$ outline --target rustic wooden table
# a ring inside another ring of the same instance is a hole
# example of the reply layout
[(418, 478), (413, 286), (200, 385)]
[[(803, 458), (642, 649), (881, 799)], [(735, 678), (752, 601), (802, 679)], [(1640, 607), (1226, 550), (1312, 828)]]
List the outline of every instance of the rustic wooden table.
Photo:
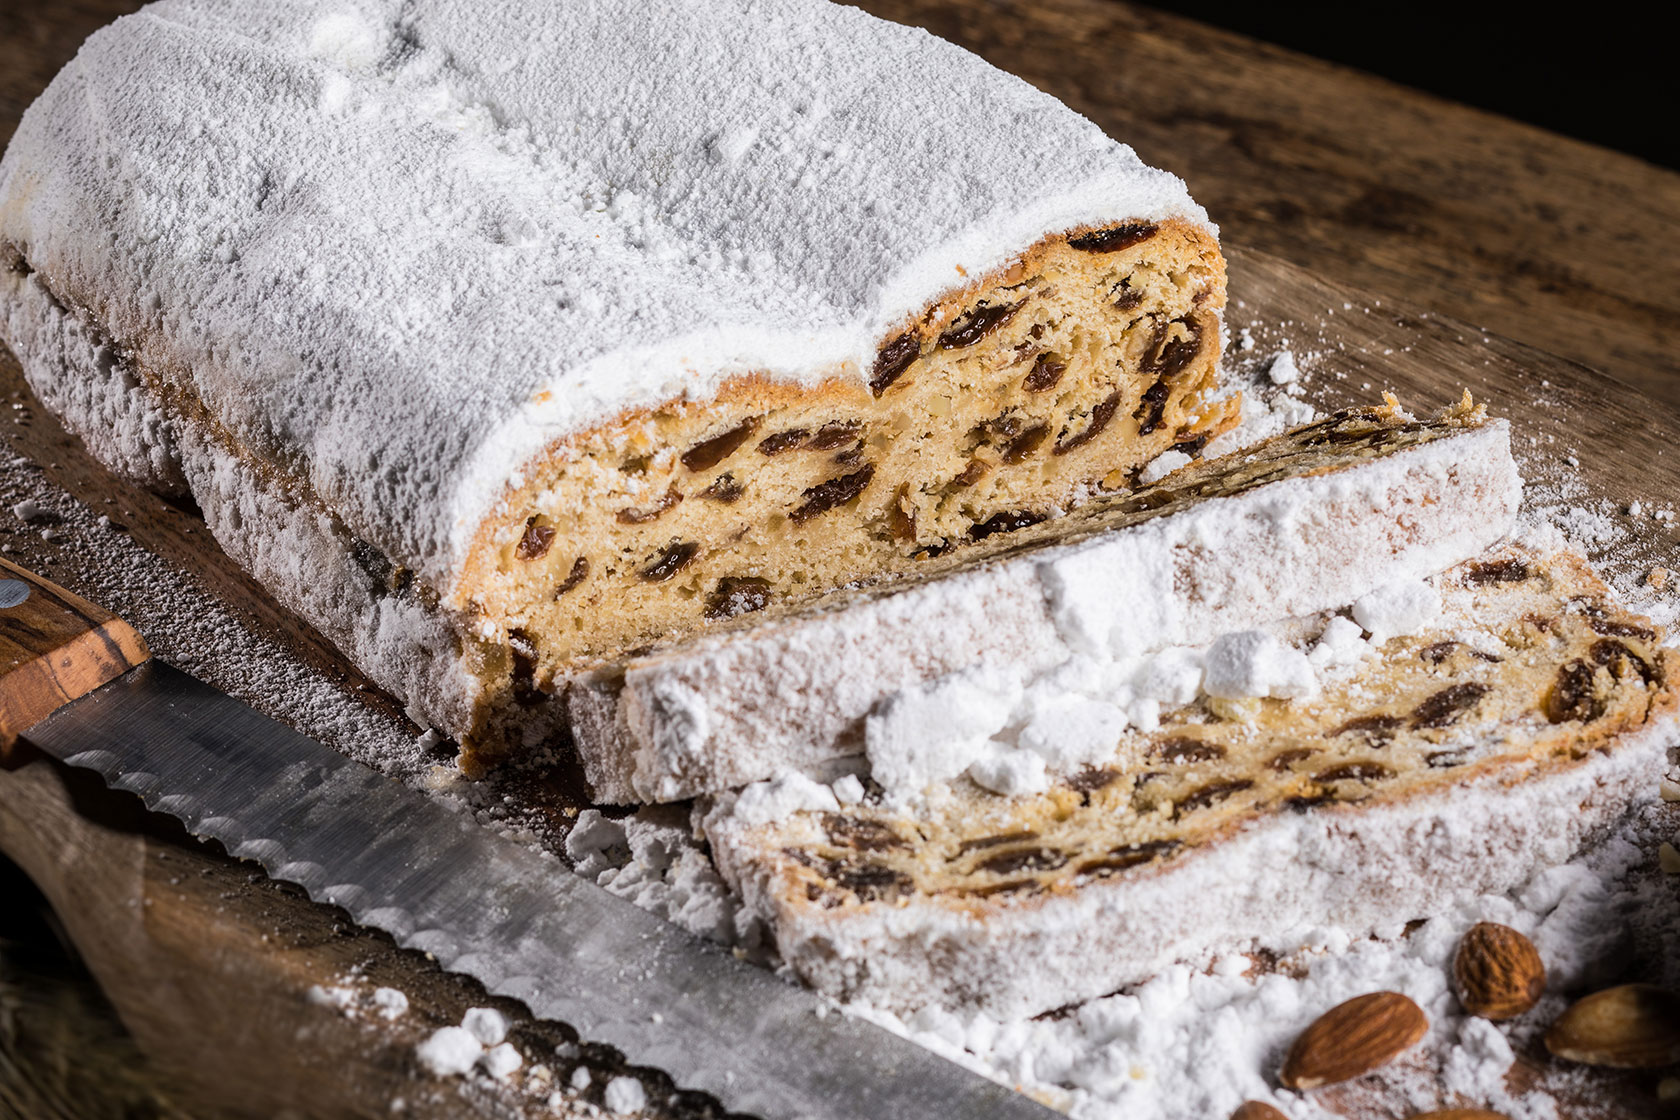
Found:
[[(1229, 245), (1260, 249), (1317, 274), (1318, 281), (1263, 253), (1233, 252), (1233, 290), (1241, 321), (1288, 322), (1327, 345), (1325, 377), (1377, 378), (1436, 403), (1457, 384), (1512, 399), (1549, 395), (1553, 411), (1520, 416), (1519, 433), (1530, 447), (1554, 448), (1615, 447), (1593, 470), (1594, 486), (1649, 465), (1625, 497), (1672, 498), (1680, 488), (1680, 463), (1650, 458), (1642, 444), (1673, 438), (1680, 376), (1680, 175), (1148, 9), (1098, 0), (865, 0), (864, 8), (950, 38), (1058, 96), (1137, 148), (1145, 160), (1177, 171), (1220, 223)], [(40, 885), (104, 993), (38, 988), (0, 968), (0, 1116), (100, 1116), (76, 1070), (101, 1069), (109, 1114), (190, 1115), (385, 1115), (398, 1097), (412, 1115), (549, 1115), (548, 1086), (469, 1086), (420, 1078), (411, 1055), (416, 1040), (485, 998), (479, 990), (260, 876), (79, 776), (39, 761), (0, 775), (0, 849)], [(14, 406), (3, 438), (33, 465), (27, 484), (120, 519), (126, 537), (172, 571), (182, 571), (253, 632), (274, 637), (297, 665), (353, 690), (356, 676), (316, 634), (295, 624), (212, 545), (195, 515), (117, 483), (35, 406), (10, 355), (0, 351), (0, 390)], [(0, 6), (0, 144), (10, 137), (19, 115), (89, 32), (137, 4), (115, 0)], [(89, 595), (108, 588), (69, 528), (56, 544), (30, 528), (6, 530), (16, 558)], [(592, 1089), (561, 1093), (559, 1108), (599, 1099), (610, 1053), (549, 1060), (558, 1087), (580, 1062), (594, 1070)], [(412, 1011), (392, 1024), (367, 1011), (366, 996), (377, 983), (407, 990)], [(1650, 1085), (1601, 1085), (1610, 1113), (1635, 1114)], [(564, 1031), (521, 1020), (518, 1037), (531, 1053), (551, 1053)], [(1591, 367), (1587, 370), (1420, 311), (1444, 312)], [(353, 987), (358, 1014), (308, 996), (311, 985)], [(1352, 325), (1325, 318), (1345, 295), (1379, 314)], [(1666, 535), (1622, 563), (1645, 566), (1675, 549)], [(1605, 375), (1642, 388), (1653, 399), (1610, 403), (1618, 391)], [(676, 1112), (705, 1113), (703, 1102), (676, 1101)], [(1352, 1096), (1345, 1109), (1361, 1115), (1371, 1099)], [(1359, 297), (1359, 288), (1394, 294), (1400, 301)], [(20, 898), (17, 882), (0, 878), (0, 892)]]

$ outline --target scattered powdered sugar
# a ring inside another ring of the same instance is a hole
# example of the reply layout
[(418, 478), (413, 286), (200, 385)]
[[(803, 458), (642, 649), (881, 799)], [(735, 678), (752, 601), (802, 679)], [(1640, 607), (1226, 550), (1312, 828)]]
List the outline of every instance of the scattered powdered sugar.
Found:
[[(1000, 1021), (982, 1014), (962, 1016), (931, 1008), (901, 1018), (857, 1004), (845, 1007), (1025, 1091), (1082, 1120), (1196, 1120), (1227, 1116), (1246, 1099), (1269, 1102), (1293, 1120), (1339, 1116), (1350, 1103), (1360, 1115), (1405, 1114), (1458, 1105), (1489, 1108), (1517, 1120), (1557, 1120), (1556, 1093), (1572, 1089), (1574, 1075), (1568, 1068), (1547, 1065), (1534, 1077), (1507, 1080), (1516, 1058), (1574, 997), (1624, 977), (1633, 945), (1660, 947), (1680, 936), (1680, 915), (1670, 888), (1648, 864), (1658, 837), (1673, 831), (1680, 813), (1647, 805), (1635, 812), (1613, 836), (1566, 864), (1542, 870), (1513, 892), (1476, 898), (1406, 929), (1354, 941), (1337, 928), (1301, 931), (1301, 950), (1281, 960), (1232, 953), (1199, 968), (1175, 965), (1145, 983), (1046, 1017)], [(1346, 999), (1380, 989), (1405, 993), (1423, 1008), (1432, 1027), (1421, 1049), (1385, 1070), (1383, 1083), (1328, 1110), (1308, 1094), (1278, 1089), (1274, 1077), (1292, 1040), (1315, 1017)], [(1479, 920), (1511, 926), (1532, 938), (1548, 969), (1548, 993), (1533, 1011), (1505, 1024), (1466, 1015), (1449, 989), (1450, 963), (1462, 933)], [(1680, 981), (1680, 961), (1659, 952), (1657, 984)]]

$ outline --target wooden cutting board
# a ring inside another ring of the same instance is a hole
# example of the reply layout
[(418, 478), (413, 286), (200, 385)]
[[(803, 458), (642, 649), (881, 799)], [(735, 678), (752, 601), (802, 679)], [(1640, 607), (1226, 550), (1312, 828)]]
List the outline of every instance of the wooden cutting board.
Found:
[[(41, 886), (158, 1076), (189, 1106), (271, 1115), (283, 1108), (381, 1116), (393, 1094), (439, 1110), (491, 1115), (543, 1114), (537, 1096), (513, 1090), (460, 1095), (461, 1086), (416, 1079), (412, 1045), (482, 997), (471, 982), (442, 974), (418, 955), (398, 951), (382, 936), (348, 928), (338, 913), (251, 877), (250, 869), (133, 812), (133, 806), (39, 761), (0, 776), (0, 846)], [(1339, 289), (1262, 252), (1231, 250), (1233, 366), (1265, 363), (1285, 347), (1298, 358), (1309, 397), (1325, 408), (1372, 401), (1387, 388), (1419, 412), (1447, 404), (1467, 389), (1513, 423), (1516, 448), (1536, 499), (1587, 511), (1596, 524), (1635, 528), (1600, 540), (1596, 558), (1615, 579), (1636, 580), (1657, 565), (1680, 569), (1675, 524), (1621, 513), (1631, 501), (1660, 510), (1680, 497), (1680, 426), (1666, 409), (1594, 371), (1399, 301)], [(36, 403), (11, 355), (0, 352), (0, 431), (16, 456), (0, 467), (0, 543), (6, 555), (132, 620), (160, 655), (352, 754), (366, 757), (373, 742), (412, 745), (416, 730), (315, 632), (295, 621), (218, 550), (194, 510), (133, 489), (110, 475)], [(571, 775), (492, 779), (485, 791), (556, 842), (581, 803)], [(412, 1013), (396, 1024), (350, 1018), (307, 999), (309, 985), (338, 983), (356, 967), (416, 997)], [(1655, 1106), (1651, 1076), (1591, 1075), (1565, 1104), (1570, 1117), (1639, 1115)], [(1380, 1077), (1342, 1101), (1351, 1115), (1368, 1115), (1387, 1100)], [(27, 498), (50, 513), (29, 520), (11, 507)], [(563, 1037), (555, 1024), (527, 1024), (533, 1038)], [(226, 1060), (203, 1061), (207, 1038)], [(357, 715), (321, 720), (330, 709)]]

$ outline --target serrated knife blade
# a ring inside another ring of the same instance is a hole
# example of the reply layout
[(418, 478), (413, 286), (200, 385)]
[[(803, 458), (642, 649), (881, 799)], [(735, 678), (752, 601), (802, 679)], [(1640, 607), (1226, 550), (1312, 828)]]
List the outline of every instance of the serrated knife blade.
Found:
[[(219, 840), (233, 855), (257, 861), (275, 878), (298, 883), (314, 899), (343, 907), (359, 923), (388, 931), (400, 945), (428, 952), (446, 969), (474, 976), (491, 992), (522, 1000), (536, 1016), (570, 1024), (584, 1040), (615, 1046), (632, 1064), (664, 1070), (680, 1088), (709, 1092), (729, 1110), (776, 1120), (955, 1116), (987, 1120), (1038, 1120), (1055, 1112), (866, 1021), (826, 1010), (817, 998), (575, 875), (557, 858), (501, 836), (155, 659), (135, 637), (127, 671), (111, 635), (127, 624), (18, 568), (44, 594), (57, 595), (85, 623), (81, 640), (109, 663), (101, 684), (30, 725), (21, 738), (70, 765), (96, 770), (112, 787), (136, 793), (150, 808), (180, 818), (194, 834)], [(59, 634), (43, 636), (8, 600), (0, 611), (0, 731), (20, 726), (18, 713), (32, 713), (30, 694), (15, 683), (71, 664)], [(54, 652), (30, 665), (16, 650), (34, 646)], [(57, 681), (54, 703), (82, 691)], [(4, 579), (0, 592), (15, 591), (19, 581)]]

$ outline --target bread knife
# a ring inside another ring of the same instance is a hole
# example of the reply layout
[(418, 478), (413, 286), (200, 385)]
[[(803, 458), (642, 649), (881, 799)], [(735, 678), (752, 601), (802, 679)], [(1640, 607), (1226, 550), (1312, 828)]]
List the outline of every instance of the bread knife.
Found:
[(358, 923), (388, 931), (401, 946), (428, 952), (443, 968), (473, 976), (493, 993), (521, 1000), (536, 1016), (569, 1024), (583, 1040), (615, 1046), (631, 1064), (664, 1070), (680, 1088), (707, 1092), (729, 1110), (774, 1120), (959, 1116), (981, 1120), (1026, 1120), (1057, 1114), (1008, 1089), (866, 1021), (829, 1010), (816, 997), (576, 876), (556, 857), (508, 839), (305, 736), (153, 657), (141, 635), (117, 616), (34, 574), (0, 559), (0, 762), (20, 739), (71, 766), (96, 770), (112, 788), (136, 793), (150, 809), (177, 817), (197, 836), (219, 840), (235, 857), (257, 861), (274, 878), (299, 884), (313, 899), (343, 907)]

